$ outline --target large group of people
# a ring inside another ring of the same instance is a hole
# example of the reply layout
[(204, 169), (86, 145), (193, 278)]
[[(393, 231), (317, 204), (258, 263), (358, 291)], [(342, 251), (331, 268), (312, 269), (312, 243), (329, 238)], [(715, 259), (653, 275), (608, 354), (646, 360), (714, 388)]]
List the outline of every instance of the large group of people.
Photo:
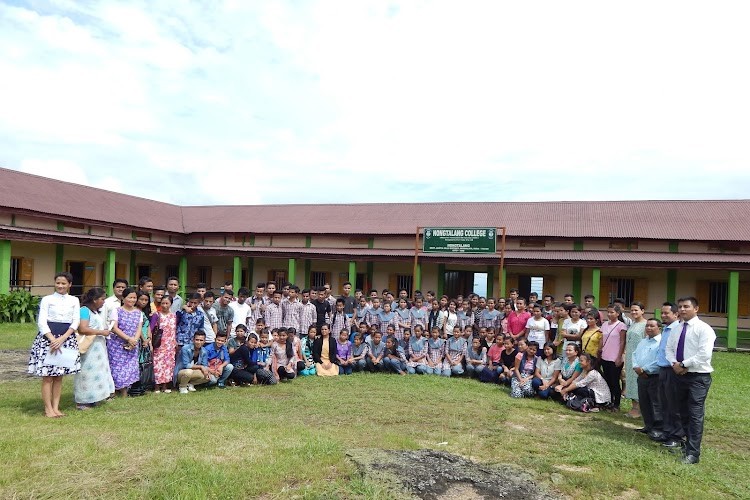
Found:
[(452, 298), (416, 291), (411, 298), (407, 290), (362, 293), (344, 282), (342, 296), (336, 298), (328, 285), (301, 290), (293, 284), (259, 283), (253, 291), (241, 287), (236, 294), (228, 281), (217, 294), (201, 283), (185, 299), (178, 294), (179, 280), (171, 276), (163, 287), (144, 276), (134, 288), (124, 279), (115, 280), (110, 298), (102, 288), (90, 288), (80, 300), (69, 295), (72, 278), (67, 272), (55, 275), (55, 293), (42, 299), (38, 317), (39, 331), (31, 350), (28, 372), (42, 377), (42, 396), (46, 416), (58, 419), (62, 376), (75, 373), (74, 397), (78, 410), (89, 409), (118, 394), (126, 397), (133, 386), (150, 380), (155, 394), (195, 392), (201, 386), (271, 385), (304, 376), (343, 376), (358, 372), (380, 372), (407, 375), (462, 376), (509, 387), (510, 397), (554, 399), (580, 411), (619, 411), (622, 397), (632, 400), (629, 417), (644, 419), (640, 431), (672, 450), (683, 450), (683, 463), (699, 462), (705, 400), (711, 381), (711, 359), (715, 334), (710, 326), (697, 318), (698, 302), (694, 297), (680, 298), (677, 304), (666, 302), (661, 309), (661, 320), (644, 318), (644, 304), (632, 302), (624, 315), (625, 301), (617, 299), (602, 312), (594, 306), (595, 296), (587, 295), (580, 307), (569, 293), (558, 303), (551, 295), (520, 297), (517, 289), (511, 289), (508, 298), (486, 298), (473, 294)]

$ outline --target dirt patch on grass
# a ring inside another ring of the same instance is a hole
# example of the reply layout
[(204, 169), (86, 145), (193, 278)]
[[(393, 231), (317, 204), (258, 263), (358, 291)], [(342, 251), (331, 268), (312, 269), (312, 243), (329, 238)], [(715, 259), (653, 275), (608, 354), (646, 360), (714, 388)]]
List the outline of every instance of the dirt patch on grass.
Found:
[(30, 378), (32, 376), (27, 374), (29, 355), (28, 350), (0, 350), (0, 382)]
[(411, 497), (427, 500), (480, 499), (531, 499), (548, 500), (564, 498), (543, 489), (531, 475), (519, 468), (507, 465), (491, 466), (473, 462), (459, 456), (435, 450), (400, 451), (364, 449), (351, 451), (346, 455), (353, 460), (362, 475), (380, 481), (385, 481), (395, 488), (409, 493)]

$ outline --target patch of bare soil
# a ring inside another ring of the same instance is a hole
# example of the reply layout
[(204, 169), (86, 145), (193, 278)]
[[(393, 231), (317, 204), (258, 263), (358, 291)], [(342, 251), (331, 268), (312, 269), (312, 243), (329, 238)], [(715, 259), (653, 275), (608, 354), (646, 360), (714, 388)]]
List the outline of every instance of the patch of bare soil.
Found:
[(547, 500), (563, 498), (546, 490), (535, 482), (533, 477), (521, 469), (508, 465), (486, 465), (473, 462), (459, 456), (440, 451), (430, 450), (404, 451), (364, 449), (353, 450), (347, 454), (354, 462), (362, 475), (380, 481), (385, 480), (399, 489), (408, 492), (412, 497), (426, 500), (515, 499), (532, 499)]
[(27, 373), (29, 354), (27, 350), (0, 350), (0, 382), (23, 379), (30, 377)]

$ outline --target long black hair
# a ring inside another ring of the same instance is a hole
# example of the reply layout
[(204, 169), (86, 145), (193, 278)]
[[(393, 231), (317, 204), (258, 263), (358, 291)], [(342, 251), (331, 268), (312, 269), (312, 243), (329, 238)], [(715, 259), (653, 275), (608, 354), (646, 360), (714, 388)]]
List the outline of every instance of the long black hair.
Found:
[(88, 290), (84, 295), (81, 302), (81, 305), (86, 307), (91, 310), (95, 312), (92, 305), (94, 301), (102, 297), (106, 297), (106, 291), (99, 287), (93, 287)]

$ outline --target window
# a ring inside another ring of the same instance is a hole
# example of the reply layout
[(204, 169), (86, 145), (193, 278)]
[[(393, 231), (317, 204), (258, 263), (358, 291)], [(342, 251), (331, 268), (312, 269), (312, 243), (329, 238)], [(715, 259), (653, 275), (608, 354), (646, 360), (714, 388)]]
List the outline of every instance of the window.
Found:
[(149, 277), (153, 279), (150, 265), (139, 264), (137, 267), (137, 279), (139, 280), (144, 277)]
[(31, 292), (33, 265), (33, 259), (18, 257), (11, 257), (10, 274), (10, 283), (9, 281), (10, 290), (24, 289)]
[(396, 274), (396, 290), (394, 290), (394, 295), (398, 295), (399, 291), (403, 289), (407, 290), (407, 296), (412, 298), (413, 294), (413, 275), (404, 275)]
[(212, 278), (212, 268), (209, 266), (198, 266), (198, 279), (197, 283), (206, 283), (208, 288), (211, 288)]
[(167, 265), (166, 268), (166, 275), (165, 280), (169, 278), (170, 277), (178, 277), (179, 275), (179, 266), (175, 265)]
[(722, 282), (709, 282), (708, 311), (710, 313), (727, 314), (728, 283), (725, 280)]
[(277, 269), (273, 270), (268, 270), (268, 281), (274, 281), (276, 284), (276, 288), (279, 289), (287, 282), (287, 271), (282, 269)]
[(313, 271), (310, 274), (310, 283), (311, 287), (323, 287), (326, 283), (330, 283), (330, 273)]
[(608, 278), (606, 281), (602, 279), (602, 296), (598, 298), (600, 306), (605, 306), (612, 303), (617, 298), (623, 298), (627, 308), (627, 306), (635, 300), (635, 279), (631, 278)]

